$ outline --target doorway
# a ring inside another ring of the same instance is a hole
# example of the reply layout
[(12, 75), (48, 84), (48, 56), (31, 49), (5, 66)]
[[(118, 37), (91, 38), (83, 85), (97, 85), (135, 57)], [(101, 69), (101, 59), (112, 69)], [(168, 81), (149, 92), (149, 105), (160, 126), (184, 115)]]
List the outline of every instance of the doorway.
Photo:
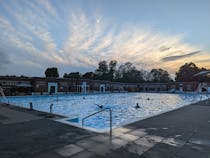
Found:
[(99, 91), (101, 92), (105, 92), (105, 84), (100, 84)]
[(48, 85), (48, 92), (51, 96), (51, 94), (56, 94), (58, 91), (58, 87), (57, 83), (51, 82), (49, 82)]

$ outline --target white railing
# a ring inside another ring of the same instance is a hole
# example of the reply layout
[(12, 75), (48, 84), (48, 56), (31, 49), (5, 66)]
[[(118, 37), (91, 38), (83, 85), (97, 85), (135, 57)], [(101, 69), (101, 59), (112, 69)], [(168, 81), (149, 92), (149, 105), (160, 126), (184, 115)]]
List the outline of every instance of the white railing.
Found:
[(3, 89), (0, 85), (0, 91), (1, 95), (5, 100), (6, 98), (6, 97), (4, 93)]
[(5, 95), (2, 87), (0, 85), (0, 93), (3, 98), (5, 101), (6, 103), (6, 99), (7, 99)]
[(108, 110), (109, 112), (110, 119), (109, 117), (110, 124), (109, 127), (110, 125), (110, 139), (112, 136), (112, 109), (110, 108), (106, 108), (104, 109), (103, 109), (94, 113), (91, 114), (83, 118), (82, 119), (82, 127), (83, 129), (85, 119), (86, 119), (97, 114)]

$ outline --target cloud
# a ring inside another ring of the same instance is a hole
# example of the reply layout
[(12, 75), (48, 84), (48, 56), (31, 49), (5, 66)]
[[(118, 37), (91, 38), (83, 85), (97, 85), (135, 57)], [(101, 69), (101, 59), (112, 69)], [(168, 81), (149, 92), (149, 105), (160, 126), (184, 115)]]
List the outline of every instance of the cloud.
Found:
[[(44, 69), (49, 66), (59, 66), (70, 71), (94, 70), (100, 60), (117, 60), (120, 64), (129, 61), (133, 63), (140, 69), (163, 68), (169, 70), (170, 73), (174, 73), (179, 67), (186, 62), (194, 61), (204, 65), (210, 67), (206, 59), (210, 59), (209, 52), (202, 51), (196, 51), (202, 49), (194, 45), (184, 42), (184, 35), (173, 35), (156, 32), (151, 27), (132, 24), (121, 25), (120, 23), (112, 23), (102, 15), (96, 12), (90, 13), (75, 9), (71, 9), (63, 11), (59, 10), (63, 6), (55, 7), (52, 1), (33, 1), (31, 2), (25, 1), (21, 3), (17, 2), (8, 3), (5, 1), (0, 7), (3, 7), (6, 13), (12, 17), (5, 17), (0, 11), (0, 47), (5, 52), (2, 58), (4, 62), (7, 58), (6, 52), (9, 53), (10, 60), (14, 60), (14, 64), (8, 64), (9, 69), (21, 67), (21, 62), (31, 68), (31, 72), (38, 70)], [(198, 55), (200, 61), (197, 60)], [(21, 72), (23, 70), (17, 69)]]
[(173, 56), (165, 57), (161, 59), (163, 62), (175, 61), (181, 59), (193, 56), (194, 55), (196, 55), (200, 53), (202, 51), (196, 51), (194, 52), (193, 52), (181, 55), (177, 55)]
[(38, 4), (44, 7), (46, 12), (50, 13), (54, 18), (56, 17), (57, 18), (58, 16), (57, 12), (54, 6), (52, 6), (51, 2), (47, 0), (41, 0), (36, 2), (38, 3)]
[(198, 60), (196, 60), (196, 63), (205, 63), (210, 62), (210, 58), (206, 59)]
[[(197, 51), (199, 48), (183, 42), (183, 35), (168, 35), (154, 32), (152, 28), (143, 26), (142, 28), (136, 26), (128, 25), (125, 27), (117, 28), (120, 26), (109, 24), (104, 18), (97, 24), (97, 19), (93, 19), (87, 16), (83, 13), (79, 14), (72, 13), (70, 20), (69, 27), (69, 32), (68, 39), (64, 45), (64, 53), (71, 62), (77, 65), (83, 65), (83, 63), (88, 64), (84, 61), (90, 61), (88, 65), (96, 66), (98, 61), (103, 60), (109, 60), (116, 59), (121, 63), (129, 61), (133, 62), (139, 68), (151, 69), (154, 67), (158, 67), (165, 68), (171, 72), (175, 72), (177, 68), (177, 59), (180, 62), (184, 63), (183, 59), (188, 58), (194, 60), (193, 56), (200, 54), (200, 51)], [(166, 61), (173, 61), (173, 63), (170, 63), (171, 68), (167, 66)], [(205, 53), (200, 56), (203, 58), (209, 54)], [(192, 52), (184, 55), (183, 56), (183, 52)], [(97, 25), (98, 30), (94, 29)], [(178, 65), (182, 66), (179, 62)]]
[(11, 61), (9, 59), (8, 55), (2, 51), (0, 49), (0, 70), (2, 67), (6, 67), (4, 66), (11, 63)]
[(163, 46), (158, 49), (161, 51), (161, 52), (166, 51), (170, 49), (170, 47), (167, 47)]
[[(6, 35), (7, 43), (9, 46), (8, 42), (13, 44), (12, 46), (16, 46), (15, 50), (16, 49), (22, 49), (24, 53), (32, 57), (31, 58), (27, 60), (34, 60), (34, 57), (41, 58), (39, 59), (47, 61), (46, 60), (50, 62), (58, 62), (62, 61), (62, 58), (58, 56), (56, 48), (56, 44), (54, 40), (51, 35), (51, 33), (49, 30), (48, 26), (51, 21), (51, 17), (37, 6), (35, 3), (30, 3), (26, 2), (26, 7), (23, 12), (19, 12), (17, 8), (21, 7), (20, 4), (14, 3), (14, 9), (6, 5), (5, 7), (7, 11), (8, 12), (12, 15), (17, 22), (18, 23), (14, 26), (10, 21), (9, 23), (9, 19), (4, 19), (3, 24), (0, 23), (0, 27), (4, 27), (4, 31)], [(33, 10), (38, 12), (38, 14), (34, 14)], [(49, 10), (49, 6), (45, 8), (47, 8), (47, 12)], [(24, 30), (23, 30), (19, 28), (24, 28)], [(26, 39), (25, 36), (29, 36)], [(3, 26), (5, 26), (6, 24), (7, 28)], [(15, 26), (19, 26), (18, 28)]]

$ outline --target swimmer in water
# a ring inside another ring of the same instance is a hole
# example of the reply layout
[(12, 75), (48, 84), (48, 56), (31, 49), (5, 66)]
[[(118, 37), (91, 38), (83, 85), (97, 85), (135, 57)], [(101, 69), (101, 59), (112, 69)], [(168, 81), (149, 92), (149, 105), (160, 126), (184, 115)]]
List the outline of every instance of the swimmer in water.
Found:
[(103, 105), (95, 104), (96, 105), (101, 109), (103, 109)]
[(136, 109), (140, 108), (140, 107), (138, 103), (137, 102), (135, 107)]

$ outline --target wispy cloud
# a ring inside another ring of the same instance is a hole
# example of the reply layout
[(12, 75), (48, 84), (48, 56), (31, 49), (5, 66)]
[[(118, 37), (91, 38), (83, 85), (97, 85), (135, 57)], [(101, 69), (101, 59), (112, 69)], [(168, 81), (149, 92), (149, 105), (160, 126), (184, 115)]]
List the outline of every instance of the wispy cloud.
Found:
[[(173, 74), (179, 66), (189, 61), (194, 61), (210, 67), (209, 63), (206, 59), (210, 57), (209, 53), (204, 51), (196, 51), (202, 49), (190, 44), (183, 42), (184, 35), (173, 35), (155, 32), (151, 27), (146, 26), (129, 24), (122, 26), (117, 23), (113, 24), (101, 14), (97, 13), (87, 14), (83, 11), (67, 10), (64, 17), (63, 13), (58, 8), (52, 5), (52, 1), (31, 1), (33, 2), (24, 1), (24, 5), (14, 1), (11, 6), (10, 4), (5, 2), (1, 5), (11, 17), (6, 17), (0, 14), (0, 40), (0, 48), (9, 53), (8, 57), (16, 62), (10, 65), (14, 68), (22, 68), (21, 63), (27, 64), (31, 66), (31, 69), (44, 69), (49, 66), (64, 66), (70, 69), (69, 71), (76, 71), (72, 69), (76, 67), (85, 70), (95, 68), (100, 60), (117, 60), (121, 63), (129, 61), (133, 62), (139, 68), (150, 69), (155, 67), (168, 69)], [(0, 52), (1, 63), (6, 60), (5, 53)], [(196, 59), (199, 55), (199, 61)]]
[[(93, 19), (82, 13), (77, 15), (73, 14), (71, 15), (69, 27), (70, 33), (68, 39), (64, 45), (64, 53), (75, 63), (82, 64), (81, 61), (90, 61), (89, 64), (93, 66), (97, 64), (98, 61), (103, 59), (108, 60), (115, 59), (122, 63), (122, 62), (131, 61), (139, 67), (137, 68), (143, 68), (150, 69), (154, 67), (159, 67), (166, 68), (172, 73), (177, 70), (178, 66), (180, 66), (189, 60), (195, 61), (194, 56), (200, 55), (200, 59), (210, 55), (207, 53), (201, 53), (201, 51), (196, 51), (201, 48), (199, 48), (183, 42), (183, 35), (176, 35), (176, 36), (157, 33), (152, 30), (152, 28), (146, 27), (140, 27), (129, 26), (119, 29), (117, 25), (110, 24), (105, 20), (102, 22), (97, 22), (97, 19)], [(94, 29), (97, 25), (98, 30)], [(192, 52), (190, 53), (184, 53), (186, 52)]]
[(193, 52), (181, 55), (178, 55), (165, 57), (161, 59), (163, 62), (174, 61), (185, 58), (193, 56), (198, 54), (202, 51), (197, 51)]
[(40, 0), (35, 2), (37, 3), (41, 6), (44, 7), (46, 12), (51, 14), (53, 18), (58, 18), (58, 15), (56, 9), (51, 3), (49, 0)]
[(11, 62), (9, 59), (9, 58), (6, 53), (1, 50), (0, 51), (0, 69), (4, 68), (8, 65), (6, 64), (10, 64)]
[(162, 46), (162, 48), (161, 46), (159, 50), (162, 51), (160, 52), (167, 51), (171, 48), (169, 47)]

